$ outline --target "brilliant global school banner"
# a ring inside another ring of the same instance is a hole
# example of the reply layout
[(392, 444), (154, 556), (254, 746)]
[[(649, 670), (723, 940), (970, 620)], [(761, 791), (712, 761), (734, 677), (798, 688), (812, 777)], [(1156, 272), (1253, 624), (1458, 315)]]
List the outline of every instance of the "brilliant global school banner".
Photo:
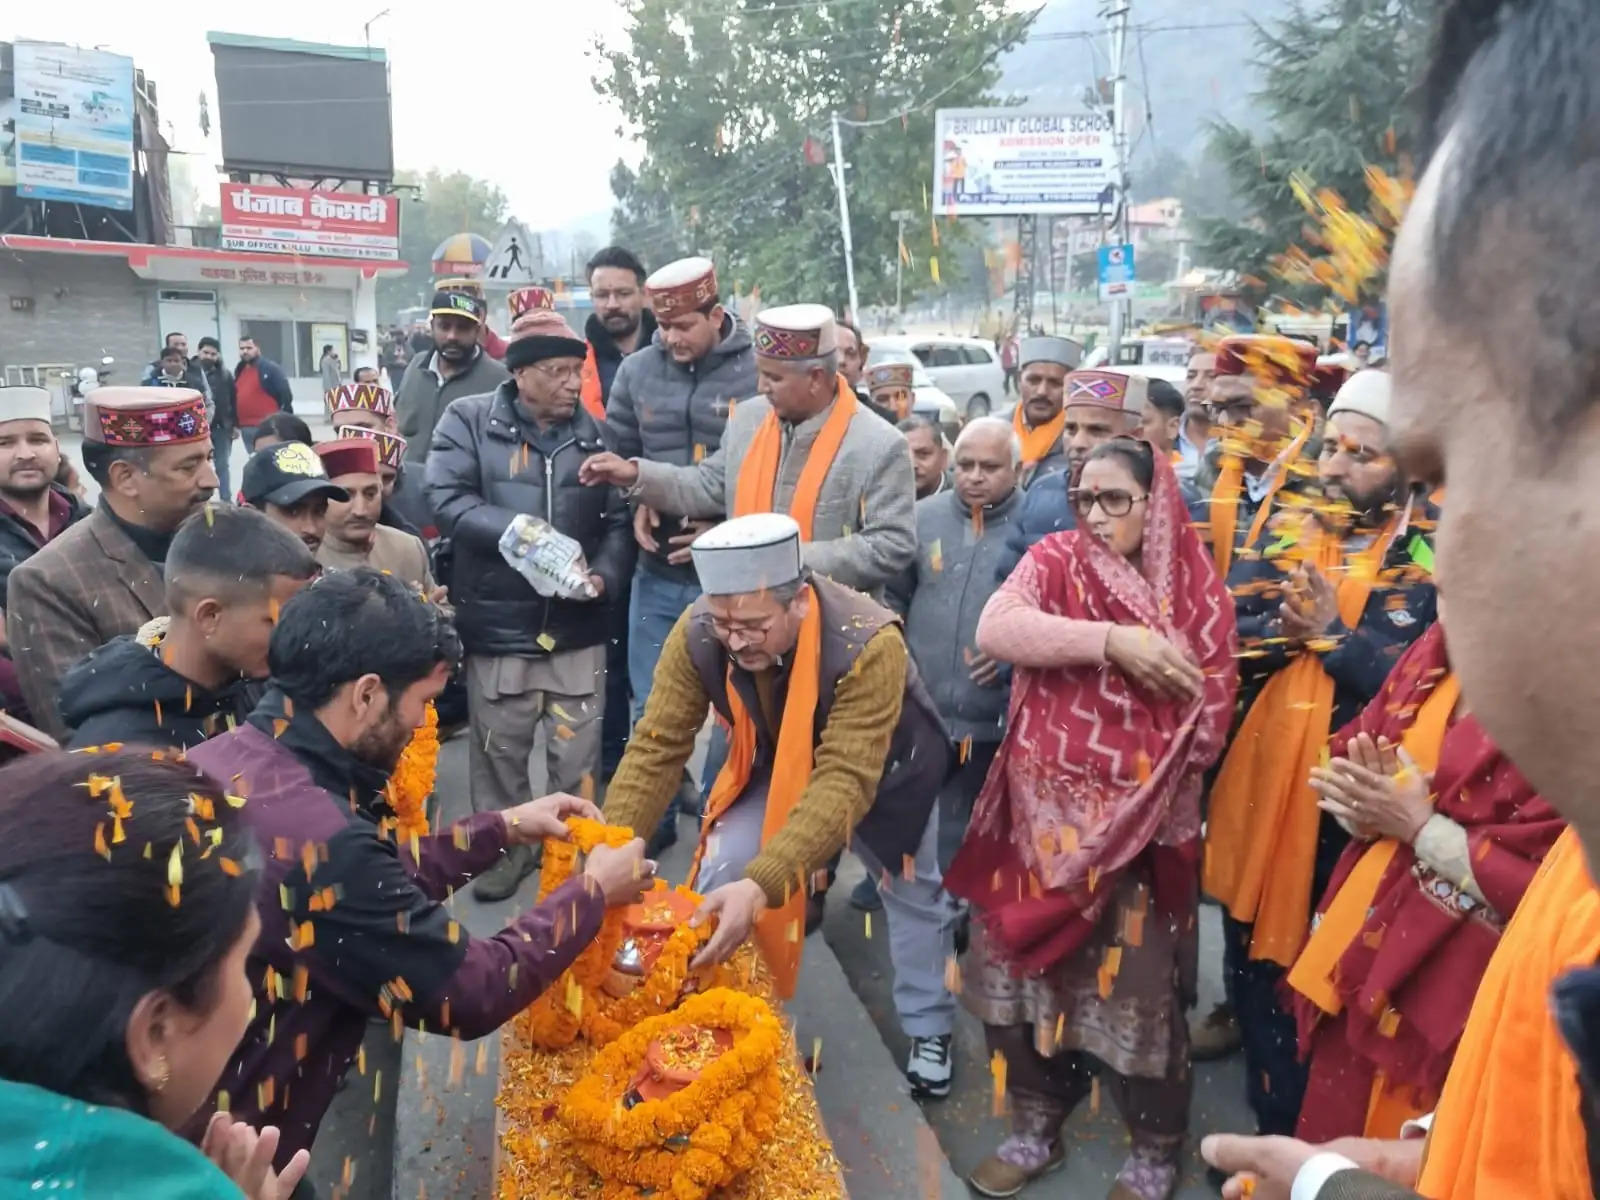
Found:
[(999, 108), (937, 110), (935, 124), (934, 193), (937, 213), (959, 216), (1047, 214), (1090, 215), (1114, 205), (1108, 192), (1115, 174), (1114, 136), (1110, 120), (1098, 114)]
[(15, 90), (15, 186), (23, 198), (80, 203), (129, 210), (133, 207), (134, 60), (99, 50), (20, 40), (14, 46)]

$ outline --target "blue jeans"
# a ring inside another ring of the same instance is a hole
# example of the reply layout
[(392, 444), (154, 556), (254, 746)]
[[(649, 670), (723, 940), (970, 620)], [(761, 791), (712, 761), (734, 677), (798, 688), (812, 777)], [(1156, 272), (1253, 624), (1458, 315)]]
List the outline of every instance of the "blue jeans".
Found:
[(247, 455), (254, 454), (255, 444), (258, 426), (240, 427), (239, 433), (244, 445)]
[[(663, 644), (682, 613), (699, 598), (701, 591), (697, 582), (667, 578), (642, 565), (635, 571), (629, 599), (627, 642), (628, 673), (632, 694), (632, 713), (635, 725), (642, 716)], [(708, 798), (711, 786), (727, 755), (726, 739), (719, 727), (713, 734), (702, 779), (702, 798)], [(663, 818), (663, 827), (675, 821), (677, 808), (675, 800), (668, 808)]]
[(633, 722), (637, 723), (643, 713), (663, 644), (682, 613), (700, 597), (702, 591), (692, 577), (687, 582), (668, 578), (641, 564), (634, 574), (629, 601), (627, 646), (628, 650), (628, 672), (632, 695)]

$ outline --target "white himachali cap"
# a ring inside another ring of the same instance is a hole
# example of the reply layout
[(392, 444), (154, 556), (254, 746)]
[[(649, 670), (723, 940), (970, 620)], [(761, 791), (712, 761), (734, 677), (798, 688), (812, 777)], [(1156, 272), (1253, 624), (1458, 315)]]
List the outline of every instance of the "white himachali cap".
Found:
[(790, 516), (777, 513), (757, 513), (731, 519), (701, 534), (690, 546), (692, 559), (703, 592), (708, 595), (720, 596), (762, 592), (795, 582), (801, 578), (801, 547), (799, 526)]
[(48, 424), (52, 421), (50, 395), (47, 389), (33, 386), (0, 386), (0, 423), (19, 420), (37, 420)]
[(1391, 377), (1387, 371), (1376, 369), (1363, 369), (1350, 376), (1338, 391), (1328, 413), (1329, 419), (1342, 412), (1351, 412), (1366, 416), (1386, 426), (1390, 424)]

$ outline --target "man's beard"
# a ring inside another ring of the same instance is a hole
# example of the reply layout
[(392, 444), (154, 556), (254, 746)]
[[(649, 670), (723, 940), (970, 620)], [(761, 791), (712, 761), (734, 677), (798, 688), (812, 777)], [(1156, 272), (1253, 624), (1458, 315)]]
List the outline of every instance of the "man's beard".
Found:
[(1323, 524), (1338, 528), (1375, 528), (1383, 524), (1400, 501), (1400, 491), (1397, 483), (1366, 493), (1357, 493), (1342, 487), (1332, 494), (1325, 489), (1325, 503), (1323, 511)]
[(411, 739), (413, 731), (407, 728), (395, 717), (392, 700), (382, 719), (373, 727), (359, 737), (349, 748), (351, 755), (364, 764), (388, 774), (395, 770), (404, 751)]
[(52, 481), (51, 474), (40, 468), (41, 480), (38, 484), (19, 485), (8, 477), (5, 482), (0, 483), (0, 498), (12, 498), (25, 502), (33, 502), (48, 491)]
[(615, 337), (629, 337), (638, 329), (641, 317), (623, 312), (619, 312), (612, 315), (600, 317), (602, 326)]

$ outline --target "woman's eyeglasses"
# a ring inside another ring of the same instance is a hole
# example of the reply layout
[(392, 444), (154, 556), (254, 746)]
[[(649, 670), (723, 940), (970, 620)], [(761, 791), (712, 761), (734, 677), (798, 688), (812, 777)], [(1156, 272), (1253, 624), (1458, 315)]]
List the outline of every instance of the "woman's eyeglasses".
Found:
[(1134, 505), (1147, 499), (1144, 495), (1136, 496), (1126, 490), (1114, 489), (1095, 491), (1080, 488), (1069, 491), (1069, 500), (1080, 519), (1086, 519), (1097, 503), (1106, 516), (1117, 518), (1125, 516), (1132, 510)]

